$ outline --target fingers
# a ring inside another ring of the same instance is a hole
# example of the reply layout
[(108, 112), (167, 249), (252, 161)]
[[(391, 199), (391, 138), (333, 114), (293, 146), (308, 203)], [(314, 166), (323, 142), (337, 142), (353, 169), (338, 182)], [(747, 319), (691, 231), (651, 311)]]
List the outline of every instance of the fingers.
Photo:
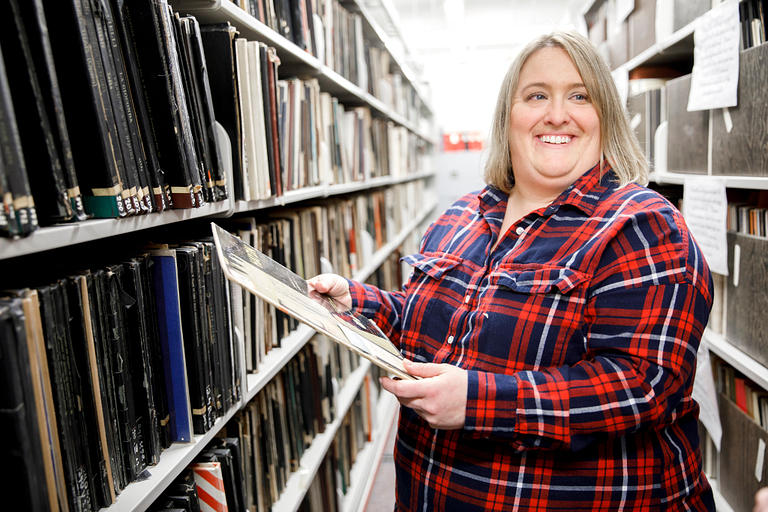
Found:
[(321, 274), (307, 280), (308, 286), (319, 293), (329, 296), (347, 308), (351, 308), (352, 303), (349, 291), (349, 284), (346, 279), (334, 274)]
[(395, 380), (388, 377), (381, 377), (380, 381), (384, 389), (393, 394), (400, 399), (409, 399), (420, 398), (426, 395), (428, 390), (425, 387), (426, 383), (421, 381), (413, 381)]
[(434, 377), (444, 373), (445, 369), (443, 365), (431, 363), (418, 363), (405, 359), (404, 364), (405, 369), (409, 374), (420, 377)]

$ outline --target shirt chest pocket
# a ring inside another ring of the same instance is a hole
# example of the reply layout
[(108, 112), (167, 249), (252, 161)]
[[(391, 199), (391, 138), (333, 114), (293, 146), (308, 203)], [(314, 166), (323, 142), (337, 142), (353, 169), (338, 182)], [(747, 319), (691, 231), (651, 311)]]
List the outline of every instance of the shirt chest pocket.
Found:
[(536, 368), (572, 364), (582, 359), (585, 352), (583, 335), (584, 313), (589, 275), (568, 268), (552, 267), (532, 269), (528, 268), (500, 268), (490, 272), (488, 284), (478, 304), (482, 315), (482, 327), (477, 340), (479, 353), (493, 361), (507, 360), (509, 365), (507, 371), (512, 372)]
[(449, 255), (428, 253), (405, 256), (402, 260), (414, 268), (409, 280), (408, 293), (404, 306), (402, 320), (403, 324), (401, 345), (406, 357), (412, 357), (418, 361), (433, 361), (433, 356), (447, 338), (451, 320), (466, 290), (466, 286), (461, 268), (462, 260)]

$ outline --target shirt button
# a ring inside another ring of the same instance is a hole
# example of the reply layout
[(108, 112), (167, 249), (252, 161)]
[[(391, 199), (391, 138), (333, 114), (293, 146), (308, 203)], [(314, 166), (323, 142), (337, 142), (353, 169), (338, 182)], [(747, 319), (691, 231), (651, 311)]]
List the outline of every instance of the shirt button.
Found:
[(447, 340), (448, 344), (452, 344), (453, 340), (454, 340), (454, 336), (452, 334)]
[(516, 234), (519, 236), (523, 234), (524, 230), (525, 229), (521, 226), (518, 226), (516, 229)]
[(465, 298), (465, 303), (469, 303), (470, 299), (470, 297), (468, 294)]

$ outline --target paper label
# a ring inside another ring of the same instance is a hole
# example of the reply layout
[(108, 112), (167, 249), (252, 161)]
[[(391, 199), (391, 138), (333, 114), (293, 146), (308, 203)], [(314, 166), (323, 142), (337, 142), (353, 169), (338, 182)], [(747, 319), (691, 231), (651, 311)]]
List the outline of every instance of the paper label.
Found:
[(766, 444), (762, 437), (759, 441), (758, 448), (756, 465), (755, 470), (755, 476), (759, 483), (761, 482), (763, 473), (764, 461)]
[(734, 248), (734, 262), (733, 283), (734, 287), (738, 287), (739, 283), (740, 267), (740, 245), (735, 243)]
[(736, 106), (739, 69), (740, 24), (737, 0), (728, 0), (697, 19), (694, 35), (694, 64), (692, 72), (691, 85), (687, 110), (694, 111)]
[(699, 346), (697, 357), (696, 373), (692, 395), (692, 398), (699, 404), (700, 410), (699, 419), (706, 428), (716, 447), (718, 452), (720, 451), (722, 436), (722, 428), (719, 411), (716, 389), (712, 372), (711, 370), (710, 355), (706, 338), (703, 338)]
[(722, 275), (728, 275), (727, 256), (727, 208), (726, 187), (722, 180), (703, 178), (690, 178), (685, 180), (683, 206), (685, 220), (697, 243), (701, 249), (711, 270)]

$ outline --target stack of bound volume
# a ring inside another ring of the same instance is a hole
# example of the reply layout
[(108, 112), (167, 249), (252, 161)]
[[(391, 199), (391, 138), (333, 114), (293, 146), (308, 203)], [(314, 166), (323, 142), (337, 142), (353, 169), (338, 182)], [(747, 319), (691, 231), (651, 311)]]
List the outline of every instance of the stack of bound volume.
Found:
[(18, 391), (7, 397), (22, 413), (3, 417), (3, 428), (21, 437), (20, 445), (28, 472), (20, 475), (19, 489), (31, 489), (31, 499), (49, 500), (57, 505), (51, 509), (94, 510), (110, 505), (129, 483), (139, 479), (146, 468), (158, 464), (162, 450), (174, 442), (191, 442), (193, 434), (203, 434), (242, 398), (239, 368), (242, 355), (232, 339), (229, 289), (211, 242), (201, 241), (150, 249), (117, 262), (69, 273), (44, 285), (4, 292), (2, 315), (7, 335), (1, 336), (2, 373), (10, 377)]
[(31, 232), (37, 226), (96, 217), (124, 217), (175, 208), (190, 208), (227, 198), (227, 182), (214, 132), (214, 117), (205, 56), (196, 19), (175, 15), (164, 0), (110, 0), (96, 4), (83, 0), (53, 2), (8, 0), (0, 8), (0, 133), (2, 140), (0, 233), (9, 236)]

